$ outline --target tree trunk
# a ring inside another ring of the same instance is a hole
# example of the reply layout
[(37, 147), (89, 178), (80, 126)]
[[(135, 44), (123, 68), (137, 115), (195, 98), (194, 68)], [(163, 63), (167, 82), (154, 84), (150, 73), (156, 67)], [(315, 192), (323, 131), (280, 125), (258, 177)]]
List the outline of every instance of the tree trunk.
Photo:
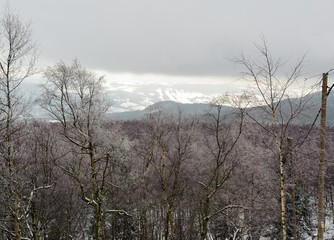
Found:
[(10, 194), (16, 198), (11, 200), (10, 199), (12, 206), (13, 210), (12, 214), (13, 220), (14, 225), (13, 226), (15, 234), (15, 239), (17, 240), (21, 240), (21, 230), (19, 217), (20, 215), (20, 204), (21, 202), (15, 190), (15, 188), (14, 184), (15, 180), (13, 179), (14, 171), (14, 166), (12, 157), (12, 153), (10, 145), (11, 141), (8, 140), (9, 139), (10, 139), (8, 136), (7, 141), (8, 146), (9, 145), (7, 148), (7, 157), (9, 172), (9, 184)]
[(281, 216), (282, 234), (282, 240), (286, 240), (287, 239), (287, 235), (286, 218), (286, 202), (285, 191), (285, 187), (284, 168), (284, 160), (282, 154), (280, 154), (280, 186), (281, 204)]
[(207, 196), (204, 203), (203, 210), (202, 228), (201, 231), (201, 240), (205, 240), (208, 233), (209, 216), (210, 212), (210, 198), (211, 197)]
[(96, 230), (95, 237), (96, 235), (96, 240), (103, 240), (105, 239), (104, 230), (104, 215), (101, 208), (101, 204), (100, 203), (96, 205), (96, 211), (95, 216), (96, 214)]
[(169, 237), (168, 235), (164, 235), (168, 238), (165, 239), (169, 239), (174, 240), (175, 238), (175, 225), (173, 216), (173, 212), (172, 210), (173, 206), (169, 203), (167, 203), (167, 210), (166, 225), (167, 229), (170, 229), (169, 233)]
[(20, 201), (17, 196), (16, 198), (15, 205), (14, 219), (15, 238), (17, 240), (21, 240), (22, 236), (21, 238), (21, 232), (19, 218), (19, 203)]
[(185, 236), (189, 236), (185, 239), (187, 239), (191, 240), (195, 238), (196, 237), (194, 236), (198, 234), (195, 234), (195, 219), (197, 215), (197, 214), (192, 212), (192, 210), (190, 210), (189, 215), (189, 231), (187, 232), (185, 232)]
[(38, 240), (40, 239), (38, 227), (38, 221), (37, 217), (36, 206), (34, 201), (32, 201), (31, 204), (31, 214), (32, 222), (33, 238), (34, 240)]
[(318, 189), (318, 240), (322, 240), (323, 238), (325, 226), (324, 200), (325, 180), (326, 165), (325, 161), (325, 157), (326, 125), (326, 108), (327, 86), (327, 81), (328, 73), (324, 73), (323, 75), (322, 90), (322, 95), (321, 116), (320, 139), (320, 149), (319, 166)]
[[(138, 239), (143, 240), (144, 240), (148, 239), (148, 235), (147, 226), (148, 223), (146, 214), (146, 210), (141, 210), (140, 213), (140, 217), (139, 215), (140, 221), (140, 238)], [(149, 216), (152, 218), (155, 216)]]
[(292, 219), (293, 217), (293, 238), (294, 240), (299, 239), (298, 226), (297, 212), (296, 199), (296, 185), (294, 185), (292, 189), (292, 202), (293, 214)]

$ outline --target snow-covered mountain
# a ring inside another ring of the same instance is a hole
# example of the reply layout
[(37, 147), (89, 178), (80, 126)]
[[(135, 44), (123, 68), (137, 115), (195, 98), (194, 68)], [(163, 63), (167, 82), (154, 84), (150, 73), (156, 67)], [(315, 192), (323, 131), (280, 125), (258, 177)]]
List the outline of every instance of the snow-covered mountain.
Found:
[[(211, 99), (227, 92), (233, 93), (240, 93), (242, 90), (236, 86), (233, 88), (225, 82), (205, 82), (171, 82), (167, 83), (149, 82), (110, 82), (105, 85), (108, 96), (112, 104), (108, 115), (115, 120), (119, 120), (140, 119), (149, 110), (151, 106), (163, 102), (160, 105), (162, 109), (173, 110), (174, 112), (181, 107), (183, 113), (200, 114), (208, 110), (208, 103)], [(46, 119), (50, 118), (46, 112), (37, 105), (34, 101), (41, 93), (38, 82), (25, 82), (22, 86), (25, 95), (32, 100), (31, 103), (33, 103), (28, 117)], [(315, 93), (312, 98), (307, 104), (306, 109), (300, 117), (300, 124), (311, 124), (319, 110), (320, 104), (320, 93)], [(327, 121), (329, 125), (334, 125), (334, 95), (329, 95), (328, 100), (328, 116)]]
[[(128, 120), (141, 119), (148, 113), (155, 109), (159, 109), (171, 113), (178, 114), (178, 111), (181, 111), (184, 116), (188, 116), (195, 115), (200, 117), (205, 115), (211, 108), (209, 104), (205, 103), (182, 103), (174, 101), (162, 101), (153, 104), (149, 106), (142, 110), (119, 112), (111, 112), (107, 115), (111, 118), (115, 120)], [(306, 101), (303, 107), (303, 112), (294, 119), (294, 124), (307, 125), (312, 124), (316, 117), (318, 113), (320, 108), (321, 95), (318, 91), (310, 96), (307, 100), (303, 98), (303, 101)], [(282, 119), (285, 119), (286, 115), (285, 114), (289, 115), (290, 111), (295, 111), (292, 109), (298, 108), (300, 101), (299, 97), (294, 99), (282, 100)], [(247, 110), (251, 115), (256, 116), (259, 121), (271, 123), (271, 118), (266, 115), (263, 111), (263, 107), (254, 107)], [(334, 95), (330, 95), (328, 98), (327, 108), (328, 112), (327, 117), (327, 124), (330, 126), (334, 126)], [(224, 112), (228, 112), (236, 110), (228, 106), (224, 106), (222, 110)], [(320, 119), (318, 117), (317, 124), (318, 124)]]
[(112, 104), (111, 112), (120, 112), (142, 110), (151, 105), (158, 102), (171, 101), (188, 104), (195, 103), (206, 103), (212, 98), (225, 93), (227, 90), (223, 84), (209, 84), (201, 83), (203, 84), (178, 83), (171, 84), (161, 83), (145, 83), (131, 84), (111, 83), (108, 87), (108, 95), (110, 96)]
[[(109, 111), (111, 113), (117, 113), (141, 111), (156, 103), (168, 101), (186, 104), (195, 104), (208, 103), (212, 98), (223, 94), (228, 91), (231, 92), (241, 91), (237, 87), (226, 83), (226, 81), (201, 81), (191, 80), (171, 81), (157, 82), (155, 79), (149, 80), (144, 79), (140, 81), (115, 81), (107, 80), (105, 84), (105, 89), (112, 105)], [(40, 79), (28, 80), (22, 84), (22, 93), (28, 98), (30, 98), (32, 103), (30, 113), (31, 117), (43, 118), (48, 118), (47, 114), (38, 105), (35, 101), (41, 93), (40, 84), (44, 82)]]
[(111, 112), (120, 112), (137, 110), (141, 110), (155, 103), (163, 101), (173, 101), (183, 103), (200, 103), (207, 102), (210, 98), (210, 97), (201, 93), (192, 92), (182, 89), (178, 89), (172, 86), (167, 86), (154, 84), (151, 85), (130, 87), (112, 90), (109, 91), (109, 95), (111, 99), (112, 105)]

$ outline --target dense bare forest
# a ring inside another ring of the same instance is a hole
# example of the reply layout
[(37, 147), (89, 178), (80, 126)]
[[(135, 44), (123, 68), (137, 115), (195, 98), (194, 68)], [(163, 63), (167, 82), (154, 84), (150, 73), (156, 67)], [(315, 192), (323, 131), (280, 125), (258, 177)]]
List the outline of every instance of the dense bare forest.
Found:
[[(2, 16), (1, 26), (0, 65), (0, 189), (0, 239), (157, 239), (185, 240), (200, 239), (258, 239), (263, 236), (269, 239), (305, 239), (314, 235), (316, 229), (318, 161), (319, 155), (319, 130), (317, 126), (303, 125), (295, 120), (306, 110), (310, 92), (297, 99), (289, 98), (289, 90), (299, 78), (303, 59), (293, 67), (291, 73), (283, 77), (279, 73), (281, 61), (272, 57), (264, 40), (256, 49), (259, 53), (259, 59), (251, 60), (243, 55), (234, 61), (244, 67), (245, 71), (242, 76), (255, 83), (256, 92), (249, 92), (236, 96), (224, 95), (211, 101), (211, 110), (199, 116), (186, 116), (181, 112), (174, 114), (153, 108), (143, 119), (136, 121), (114, 121), (106, 116), (110, 108), (110, 101), (103, 87), (104, 79), (87, 70), (76, 59), (70, 64), (61, 62), (47, 68), (44, 72), (45, 83), (41, 87), (42, 93), (37, 102), (53, 121), (25, 118), (29, 105), (20, 89), (21, 82), (36, 73), (36, 46), (32, 39), (30, 26), (22, 23), (18, 16), (8, 11)], [(334, 210), (332, 162), (328, 161), (325, 195), (326, 222), (333, 221)], [(333, 129), (327, 126), (327, 156), (333, 156)], [(234, 106), (229, 112), (222, 111), (222, 105)]]
[[(93, 125), (89, 134), (87, 127), (88, 121), (77, 123), (83, 127), (77, 130), (72, 122), (64, 124), (39, 122), (26, 123), (22, 129), (14, 134), (13, 157), (12, 187), (16, 194), (11, 193), (5, 177), (9, 175), (7, 166), (2, 165), (3, 178), (1, 230), (4, 239), (11, 239), (14, 232), (14, 223), (18, 225), (22, 238), (41, 239), (204, 239), (208, 236), (213, 239), (257, 239), (261, 236), (279, 238), (281, 226), (280, 217), (279, 159), (272, 150), (273, 142), (265, 131), (256, 125), (249, 123), (241, 125), (239, 116), (221, 116), (215, 107), (209, 117), (208, 122), (203, 123), (180, 116), (172, 116), (167, 113), (155, 112), (140, 121), (118, 123), (108, 120), (92, 121)], [(308, 131), (308, 126), (294, 126), (288, 135), (292, 140), (282, 139), (285, 143), (284, 151), (286, 178), (286, 196), (287, 226), (289, 238), (296, 234), (300, 237), (315, 230), (314, 216), (316, 207), (318, 143), (316, 128), (302, 147), (294, 148), (296, 141)], [(327, 184), (327, 216), (333, 216), (332, 182), (329, 177)], [(12, 204), (17, 204), (16, 212), (19, 217), (17, 222), (13, 221), (14, 213)], [(234, 123), (225, 123), (226, 118), (233, 117)], [(72, 125), (67, 129), (63, 129), (65, 124)]]

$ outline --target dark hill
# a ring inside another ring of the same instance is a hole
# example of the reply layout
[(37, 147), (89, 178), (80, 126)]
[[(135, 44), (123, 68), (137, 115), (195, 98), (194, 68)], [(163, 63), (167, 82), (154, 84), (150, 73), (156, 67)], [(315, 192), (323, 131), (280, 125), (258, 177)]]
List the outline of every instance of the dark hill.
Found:
[[(143, 110), (136, 111), (109, 113), (108, 116), (115, 120), (138, 120), (144, 117), (149, 112), (157, 110), (161, 110), (176, 114), (181, 111), (183, 115), (187, 116), (191, 116), (195, 115), (200, 116), (206, 114), (210, 109), (209, 104), (200, 103), (188, 104), (179, 103), (171, 101), (165, 101), (163, 102), (159, 102), (149, 106)], [(307, 98), (295, 98), (288, 100), (283, 100), (281, 104), (282, 104), (282, 109), (281, 116), (284, 120), (292, 111), (294, 111), (298, 106), (299, 108), (301, 101), (303, 110), (299, 116), (294, 120), (296, 124), (312, 124), (316, 116), (319, 111), (321, 104), (321, 94), (318, 92), (313, 94)], [(334, 94), (328, 96), (327, 103), (327, 125), (334, 125)], [(254, 116), (264, 122), (271, 121), (270, 116), (266, 115), (263, 111), (263, 107), (255, 107), (248, 109), (252, 114)], [(233, 110), (233, 107), (224, 106), (222, 111), (229, 111)]]

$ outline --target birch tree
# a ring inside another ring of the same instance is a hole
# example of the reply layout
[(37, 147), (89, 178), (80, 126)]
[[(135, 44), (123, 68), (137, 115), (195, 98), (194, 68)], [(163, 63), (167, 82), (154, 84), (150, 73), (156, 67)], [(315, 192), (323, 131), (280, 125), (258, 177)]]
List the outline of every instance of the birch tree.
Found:
[(271, 150), (274, 156), (274, 163), (277, 163), (279, 174), (279, 185), (281, 212), (281, 236), (283, 240), (287, 239), (286, 202), (285, 167), (284, 148), (286, 144), (290, 127), (297, 122), (298, 118), (307, 107), (308, 97), (310, 92), (304, 92), (303, 96), (298, 99), (294, 99), (289, 90), (293, 89), (300, 79), (303, 60), (303, 57), (292, 67), (290, 72), (286, 74), (282, 73), (285, 62), (278, 58), (274, 58), (271, 53), (264, 38), (261, 45), (255, 45), (259, 57), (256, 59), (248, 58), (244, 55), (242, 55), (234, 61), (244, 67), (245, 71), (242, 73), (242, 77), (252, 83), (255, 87), (251, 93), (253, 96), (254, 105), (258, 107), (249, 112), (248, 116), (263, 128), (267, 134), (271, 137), (272, 141), (267, 143), (267, 147)]
[(2, 161), (2, 180), (4, 183), (4, 194), (7, 194), (4, 203), (9, 211), (12, 224), (8, 225), (1, 225), (2, 231), (18, 240), (22, 238), (22, 224), (24, 217), (24, 194), (20, 189), (20, 181), (18, 181), (17, 176), (20, 171), (19, 167), (19, 160), (16, 155), (16, 150), (18, 139), (21, 138), (20, 131), (22, 128), (22, 115), (25, 110), (24, 98), (19, 93), (21, 83), (27, 78), (36, 73), (37, 48), (32, 36), (32, 31), (30, 25), (23, 23), (17, 15), (6, 6), (0, 20), (0, 133), (1, 137), (0, 142), (0, 150)]
[(41, 106), (50, 113), (55, 120), (60, 123), (62, 127), (62, 131), (61, 135), (71, 148), (69, 153), (71, 157), (68, 161), (58, 163), (58, 165), (65, 173), (69, 175), (77, 187), (79, 191), (81, 199), (89, 205), (93, 211), (94, 221), (94, 235), (95, 239), (105, 239), (105, 217), (108, 212), (118, 212), (114, 209), (109, 209), (106, 203), (106, 188), (109, 187), (107, 179), (108, 177), (110, 164), (115, 147), (113, 140), (122, 139), (109, 136), (109, 145), (105, 142), (107, 131), (100, 129), (104, 122), (104, 116), (110, 105), (106, 99), (103, 89), (103, 77), (99, 77), (83, 68), (76, 59), (70, 66), (63, 63), (59, 63), (52, 67), (47, 68), (45, 75), (47, 81), (43, 86), (43, 94), (40, 100)]

